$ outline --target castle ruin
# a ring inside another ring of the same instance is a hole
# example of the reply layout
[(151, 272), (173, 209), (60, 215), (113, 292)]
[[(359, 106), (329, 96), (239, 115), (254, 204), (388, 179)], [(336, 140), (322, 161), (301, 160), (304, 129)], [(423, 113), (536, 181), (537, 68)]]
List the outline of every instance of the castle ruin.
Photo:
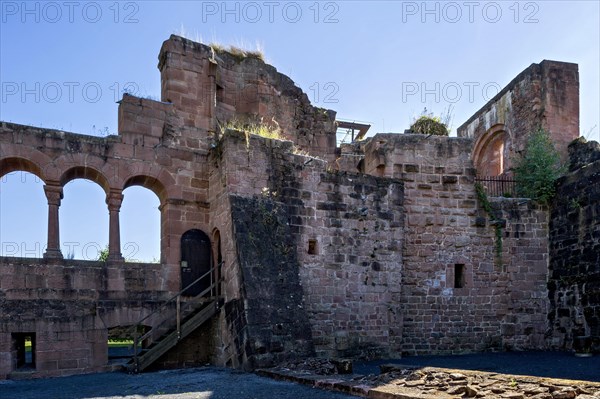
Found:
[[(0, 122), (0, 177), (14, 171), (28, 171), (42, 179), (48, 203), (48, 240), (43, 259), (0, 257), (0, 379), (74, 374), (109, 370), (107, 338), (116, 330), (144, 337), (134, 368), (192, 366), (206, 363), (251, 369), (306, 356), (383, 358), (411, 354), (540, 349), (571, 350), (577, 337), (588, 336), (598, 350), (600, 346), (600, 146), (575, 140), (579, 135), (579, 88), (577, 64), (547, 61), (529, 66), (449, 137), (414, 134), (382, 134), (336, 147), (336, 112), (311, 106), (306, 94), (287, 77), (255, 57), (241, 57), (172, 35), (160, 49), (161, 102), (125, 94), (119, 104), (118, 135), (103, 138)], [(478, 201), (475, 184), (478, 177), (507, 175), (514, 157), (523, 150), (528, 133), (538, 127), (546, 128), (571, 170), (559, 181), (557, 198), (548, 208), (522, 198), (489, 197), (497, 216), (491, 219)], [(64, 259), (60, 246), (59, 210), (64, 184), (81, 177), (99, 184), (106, 194), (109, 222), (109, 253), (106, 262)], [(150, 189), (160, 199), (161, 253), (160, 264), (125, 263), (121, 251), (119, 213), (125, 188), (136, 185)], [(235, 118), (277, 125), (287, 140), (269, 139), (226, 127)], [(24, 338), (32, 340), (34, 359), (24, 360)]]

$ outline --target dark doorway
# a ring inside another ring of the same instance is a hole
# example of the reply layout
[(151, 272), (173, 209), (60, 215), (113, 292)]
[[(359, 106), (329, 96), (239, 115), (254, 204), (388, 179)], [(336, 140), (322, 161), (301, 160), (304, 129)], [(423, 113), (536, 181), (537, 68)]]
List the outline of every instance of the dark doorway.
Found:
[(16, 355), (16, 369), (35, 369), (36, 341), (35, 333), (13, 333), (12, 335), (14, 351)]
[[(203, 232), (196, 229), (192, 229), (183, 234), (181, 240), (181, 275), (182, 289), (193, 283), (194, 284), (184, 291), (182, 295), (193, 296), (197, 296), (211, 286), (212, 279), (210, 274), (207, 274), (211, 270), (211, 245), (209, 237)], [(205, 274), (207, 275), (199, 281), (195, 283), (194, 282)]]

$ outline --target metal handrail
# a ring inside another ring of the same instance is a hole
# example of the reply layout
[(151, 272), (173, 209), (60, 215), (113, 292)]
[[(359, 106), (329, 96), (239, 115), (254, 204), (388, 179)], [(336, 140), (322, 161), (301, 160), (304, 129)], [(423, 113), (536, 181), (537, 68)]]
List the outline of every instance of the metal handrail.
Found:
[(475, 182), (479, 183), (483, 186), (485, 190), (487, 195), (491, 197), (504, 197), (508, 196), (513, 197), (517, 195), (516, 188), (516, 181), (510, 177), (504, 176), (475, 176)]
[[(160, 311), (175, 300), (176, 302), (176, 324), (178, 339), (181, 337), (181, 297), (183, 293), (202, 280), (210, 276), (210, 286), (200, 293), (194, 296), (195, 298), (204, 296), (206, 294), (213, 291), (221, 278), (214, 280), (214, 273), (217, 268), (223, 265), (223, 261), (216, 266), (212, 266), (210, 270), (182, 289), (156, 309), (141, 319), (132, 327), (133, 331), (134, 355), (134, 362), (137, 370), (139, 365), (138, 352), (139, 345), (152, 334), (152, 330), (149, 331), (141, 336), (138, 335), (139, 327), (143, 325), (143, 322)], [(215, 295), (210, 297), (216, 297), (218, 293), (215, 291)]]

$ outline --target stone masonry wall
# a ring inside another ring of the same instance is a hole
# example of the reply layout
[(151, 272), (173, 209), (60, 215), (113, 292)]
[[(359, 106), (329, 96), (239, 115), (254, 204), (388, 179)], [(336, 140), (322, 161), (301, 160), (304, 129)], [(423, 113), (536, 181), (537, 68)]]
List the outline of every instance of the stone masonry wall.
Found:
[(488, 139), (486, 135), (496, 130), (504, 132), (504, 154), (505, 172), (510, 169), (512, 159), (524, 149), (528, 133), (541, 127), (549, 132), (563, 160), (567, 160), (567, 147), (570, 142), (579, 136), (579, 77), (577, 64), (545, 60), (540, 63), (531, 65), (516, 77), (493, 98), (461, 126), (457, 130), (457, 136), (473, 138), (477, 152), (475, 158), (484, 157), (486, 151), (483, 141)]
[(313, 355), (314, 351), (311, 335), (311, 329), (304, 301), (303, 288), (300, 283), (296, 246), (289, 222), (288, 208), (284, 204), (262, 197), (243, 197), (234, 195), (230, 197), (239, 266), (241, 271), (243, 287), (241, 294), (244, 302), (245, 322), (237, 332), (245, 343), (243, 353), (246, 359), (244, 366), (250, 369), (271, 367), (286, 360), (301, 358)]
[[(600, 350), (600, 145), (596, 142), (575, 141), (569, 148), (571, 159), (570, 172), (558, 182), (557, 195), (552, 205), (550, 228), (550, 264), (549, 295), (552, 306), (549, 313), (550, 331), (550, 346), (561, 350), (570, 349), (583, 350), (587, 349)], [(583, 340), (576, 337), (588, 337)]]
[[(169, 294), (160, 287), (165, 286), (159, 264), (134, 264), (115, 265), (89, 261), (65, 260), (57, 264), (38, 259), (4, 258), (0, 259), (0, 379), (6, 378), (14, 369), (14, 363), (12, 333), (36, 333), (36, 377), (75, 374), (96, 371), (104, 371), (107, 363), (108, 328), (132, 325), (156, 308)], [(147, 322), (152, 325), (152, 318)]]
[[(403, 317), (402, 351), (411, 354), (442, 353), (505, 349), (530, 349), (543, 347), (546, 328), (547, 213), (524, 200), (493, 201), (499, 213), (497, 217), (506, 226), (501, 230), (503, 247), (501, 262), (495, 248), (495, 229), (478, 202), (474, 184), (475, 171), (470, 160), (471, 139), (409, 135), (377, 134), (366, 144), (365, 165), (367, 173), (397, 178), (404, 181), (406, 219), (403, 252), (404, 267), (400, 300)], [(455, 270), (462, 268), (462, 284), (455, 286)]]
[[(237, 265), (227, 182), (214, 159), (209, 154), (222, 126), (230, 119), (250, 120), (277, 126), (302, 149), (333, 160), (335, 152), (335, 113), (311, 106), (307, 96), (290, 79), (263, 62), (252, 58), (239, 58), (222, 51), (215, 53), (210, 47), (173, 36), (163, 44), (159, 58), (163, 102), (126, 95), (119, 103), (119, 135), (104, 137), (93, 137), (2, 122), (0, 126), (0, 175), (21, 170), (33, 173), (41, 179), (53, 197), (49, 207), (57, 216), (63, 186), (73, 179), (82, 178), (94, 181), (107, 193), (107, 205), (111, 208), (109, 257), (114, 256), (115, 264), (122, 264), (119, 242), (118, 211), (126, 188), (136, 185), (152, 190), (160, 200), (161, 224), (161, 286), (155, 290), (175, 293), (181, 288), (180, 269), (180, 242), (182, 234), (191, 229), (201, 229), (213, 240), (215, 260), (219, 240), (221, 249), (221, 293), (227, 305), (217, 320), (219, 335), (208, 355), (216, 362), (236, 367), (244, 364), (242, 344), (234, 332), (243, 321), (241, 271)], [(58, 217), (49, 219), (48, 243), (57, 259), (57, 265), (68, 265), (61, 262)], [(18, 325), (11, 323), (11, 332), (23, 331)], [(21, 289), (19, 285), (5, 286), (2, 290)], [(184, 350), (180, 354), (184, 364), (187, 355)]]
[(333, 162), (335, 158), (335, 112), (312, 106), (306, 94), (288, 77), (280, 73), (272, 66), (254, 57), (239, 56), (176, 36), (172, 35), (161, 47), (158, 67), (161, 72), (162, 92), (161, 97), (163, 102), (172, 103), (176, 111), (177, 128), (168, 130), (174, 144), (207, 150), (230, 120), (244, 122), (261, 123), (281, 129), (283, 136), (292, 141), (303, 150)]
[[(299, 263), (300, 282), (303, 292), (303, 307), (310, 321), (312, 337), (317, 354), (335, 356), (361, 355), (366, 357), (375, 356), (387, 356), (399, 353), (402, 321), (399, 301), (402, 266), (401, 248), (403, 238), (402, 183), (393, 179), (386, 180), (360, 174), (327, 172), (325, 163), (317, 159), (293, 154), (292, 143), (250, 136), (247, 145), (244, 134), (231, 131), (222, 139), (222, 166), (229, 191), (245, 198), (266, 198), (279, 203), (288, 219), (289, 229)], [(269, 277), (277, 285), (278, 274), (271, 273)], [(239, 251), (241, 242), (238, 237), (235, 241)], [(277, 306), (276, 301), (262, 305)], [(277, 302), (287, 303), (281, 297)], [(271, 236), (258, 239), (270, 240)], [(298, 295), (295, 289), (290, 295)]]
[[(0, 122), (0, 175), (23, 170), (42, 179), (49, 206), (47, 259), (0, 258), (0, 380), (15, 370), (14, 333), (36, 333), (38, 354), (36, 376), (58, 375), (101, 370), (105, 366), (108, 329), (134, 323), (180, 289), (181, 236), (190, 229), (200, 229), (210, 237), (219, 270), (221, 313), (160, 360), (161, 366), (195, 365), (204, 360), (233, 367), (262, 367), (290, 357), (312, 354), (337, 357), (386, 357), (406, 353), (456, 352), (495, 349), (543, 349), (549, 313), (555, 347), (569, 347), (574, 334), (597, 334), (597, 223), (597, 166), (581, 167), (599, 158), (593, 150), (590, 158), (581, 157), (559, 189), (570, 202), (554, 205), (552, 280), (550, 286), (553, 309), (549, 310), (546, 282), (548, 261), (547, 212), (524, 199), (490, 200), (495, 208), (493, 217), (484, 213), (475, 193), (472, 148), (484, 159), (503, 148), (507, 169), (512, 155), (522, 150), (526, 133), (539, 126), (549, 129), (564, 156), (566, 144), (578, 135), (578, 65), (548, 61), (531, 65), (458, 130), (459, 138), (383, 134), (343, 148), (336, 162), (335, 112), (314, 107), (293, 81), (259, 59), (232, 54), (173, 35), (161, 47), (158, 67), (161, 74), (161, 102), (125, 95), (119, 105), (119, 134), (103, 138)], [(109, 263), (63, 260), (60, 250), (58, 213), (63, 186), (77, 177), (94, 181), (106, 192), (109, 215)], [(161, 203), (161, 265), (126, 264), (121, 256), (118, 216), (124, 190), (135, 184), (154, 191)], [(229, 121), (236, 120), (277, 126), (289, 141), (266, 139), (226, 129)], [(161, 315), (147, 323), (159, 324)]]

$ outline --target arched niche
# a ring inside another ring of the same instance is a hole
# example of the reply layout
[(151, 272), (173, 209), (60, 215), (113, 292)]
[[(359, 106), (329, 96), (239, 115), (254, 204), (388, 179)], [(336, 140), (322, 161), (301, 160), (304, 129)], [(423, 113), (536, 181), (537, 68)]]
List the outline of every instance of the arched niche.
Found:
[(508, 134), (503, 124), (498, 124), (489, 129), (486, 133), (479, 137), (474, 146), (473, 155), (473, 160), (478, 176), (499, 176), (505, 173), (508, 169), (507, 144)]

